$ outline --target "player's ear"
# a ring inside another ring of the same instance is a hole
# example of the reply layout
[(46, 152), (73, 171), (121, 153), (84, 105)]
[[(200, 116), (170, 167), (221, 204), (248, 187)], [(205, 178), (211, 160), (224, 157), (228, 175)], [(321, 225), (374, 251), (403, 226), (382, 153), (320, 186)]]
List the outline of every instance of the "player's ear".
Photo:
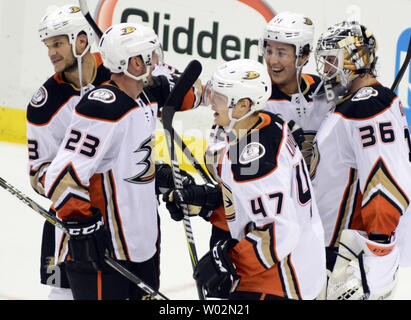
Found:
[(77, 54), (82, 54), (86, 47), (87, 47), (88, 43), (87, 35), (83, 34), (79, 34), (77, 37), (76, 44), (76, 48)]
[(141, 57), (136, 56), (129, 58), (129, 68), (130, 66), (134, 69), (140, 72), (141, 72), (145, 65)]
[(250, 99), (246, 98), (244, 99), (243, 99), (239, 101), (242, 109), (246, 112), (250, 111), (252, 103)]

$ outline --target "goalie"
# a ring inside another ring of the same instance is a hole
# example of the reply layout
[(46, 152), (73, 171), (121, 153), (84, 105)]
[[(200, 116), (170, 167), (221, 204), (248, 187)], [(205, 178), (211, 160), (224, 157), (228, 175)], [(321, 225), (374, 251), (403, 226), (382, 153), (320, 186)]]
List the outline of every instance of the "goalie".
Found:
[(344, 22), (331, 27), (319, 38), (316, 50), (316, 58), (317, 70), (323, 79), (328, 100), (335, 104), (335, 108), (324, 121), (316, 136), (314, 143), (314, 154), (311, 161), (310, 174), (324, 228), (327, 254), (328, 283), (321, 297), (331, 300), (392, 299), (397, 281), (400, 251), (396, 239), (396, 230), (401, 216), (405, 213), (409, 203), (411, 173), (409, 161), (410, 157), (409, 134), (403, 108), (399, 99), (392, 91), (379, 83), (375, 75), (377, 43), (374, 37), (368, 29), (356, 22)]

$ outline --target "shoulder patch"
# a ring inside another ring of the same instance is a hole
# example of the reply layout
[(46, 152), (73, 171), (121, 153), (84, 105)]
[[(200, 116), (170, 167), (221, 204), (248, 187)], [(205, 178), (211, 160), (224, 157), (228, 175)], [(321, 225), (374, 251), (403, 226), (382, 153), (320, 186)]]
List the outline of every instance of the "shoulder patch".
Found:
[(265, 147), (261, 144), (256, 142), (252, 142), (247, 145), (244, 148), (239, 158), (239, 162), (244, 165), (256, 160), (264, 156), (265, 152)]
[(88, 95), (88, 99), (90, 100), (94, 100), (109, 104), (110, 103), (114, 102), (116, 100), (116, 96), (113, 91), (104, 88), (100, 88), (93, 91)]
[(39, 107), (43, 106), (46, 102), (48, 98), (48, 94), (47, 89), (43, 86), (41, 86), (34, 94), (32, 97), (31, 102), (30, 102), (33, 107)]
[(378, 95), (378, 91), (371, 87), (364, 87), (360, 89), (351, 100), (354, 101), (359, 101), (369, 99), (370, 97), (374, 97)]

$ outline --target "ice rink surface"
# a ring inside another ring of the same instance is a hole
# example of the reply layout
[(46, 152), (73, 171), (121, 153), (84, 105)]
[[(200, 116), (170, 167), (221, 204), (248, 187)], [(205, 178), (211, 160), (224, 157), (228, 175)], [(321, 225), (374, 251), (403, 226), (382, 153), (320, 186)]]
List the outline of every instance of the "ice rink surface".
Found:
[[(25, 204), (2, 188), (0, 188), (0, 213), (2, 220), (0, 227), (0, 299), (7, 300), (40, 300), (47, 299), (49, 288), (39, 283), (39, 264), (41, 237), (44, 219)], [(176, 222), (170, 218), (165, 206), (161, 203), (160, 208), (162, 238), (161, 245), (161, 292), (170, 299), (193, 300), (198, 300), (197, 291), (192, 276), (192, 269), (184, 229), (182, 222)], [(0, 141), (1, 166), (0, 176), (23, 193), (47, 209), (51, 203), (47, 200), (36, 194), (31, 188), (26, 170), (27, 158), (25, 146)], [(203, 219), (195, 217), (191, 219), (192, 226), (199, 258), (207, 252), (210, 227)]]
[[(44, 219), (39, 215), (15, 197), (0, 187), (0, 214), (1, 218), (0, 231), (0, 300), (46, 300), (49, 293), (49, 287), (39, 284), (39, 264), (41, 237)], [(170, 299), (185, 300), (198, 300), (197, 291), (192, 276), (192, 269), (183, 223), (172, 221), (165, 207), (162, 203), (160, 209), (162, 238), (161, 245), (161, 280), (160, 291)], [(48, 200), (36, 194), (30, 186), (27, 171), (27, 154), (25, 146), (0, 141), (0, 176), (15, 187), (47, 209), (50, 203)], [(210, 225), (201, 218), (193, 217), (191, 221), (199, 259), (207, 252), (210, 232)], [(395, 297), (398, 300), (411, 300), (411, 267), (399, 269), (399, 282)]]

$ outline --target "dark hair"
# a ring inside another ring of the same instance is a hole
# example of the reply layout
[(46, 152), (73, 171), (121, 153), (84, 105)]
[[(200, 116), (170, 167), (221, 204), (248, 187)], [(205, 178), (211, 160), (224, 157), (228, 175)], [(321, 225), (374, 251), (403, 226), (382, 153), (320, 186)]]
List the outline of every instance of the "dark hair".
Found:
[(306, 55), (308, 56), (309, 55), (311, 51), (310, 46), (311, 45), (307, 44), (302, 48), (301, 47), (301, 52), (302, 56), (306, 56)]

